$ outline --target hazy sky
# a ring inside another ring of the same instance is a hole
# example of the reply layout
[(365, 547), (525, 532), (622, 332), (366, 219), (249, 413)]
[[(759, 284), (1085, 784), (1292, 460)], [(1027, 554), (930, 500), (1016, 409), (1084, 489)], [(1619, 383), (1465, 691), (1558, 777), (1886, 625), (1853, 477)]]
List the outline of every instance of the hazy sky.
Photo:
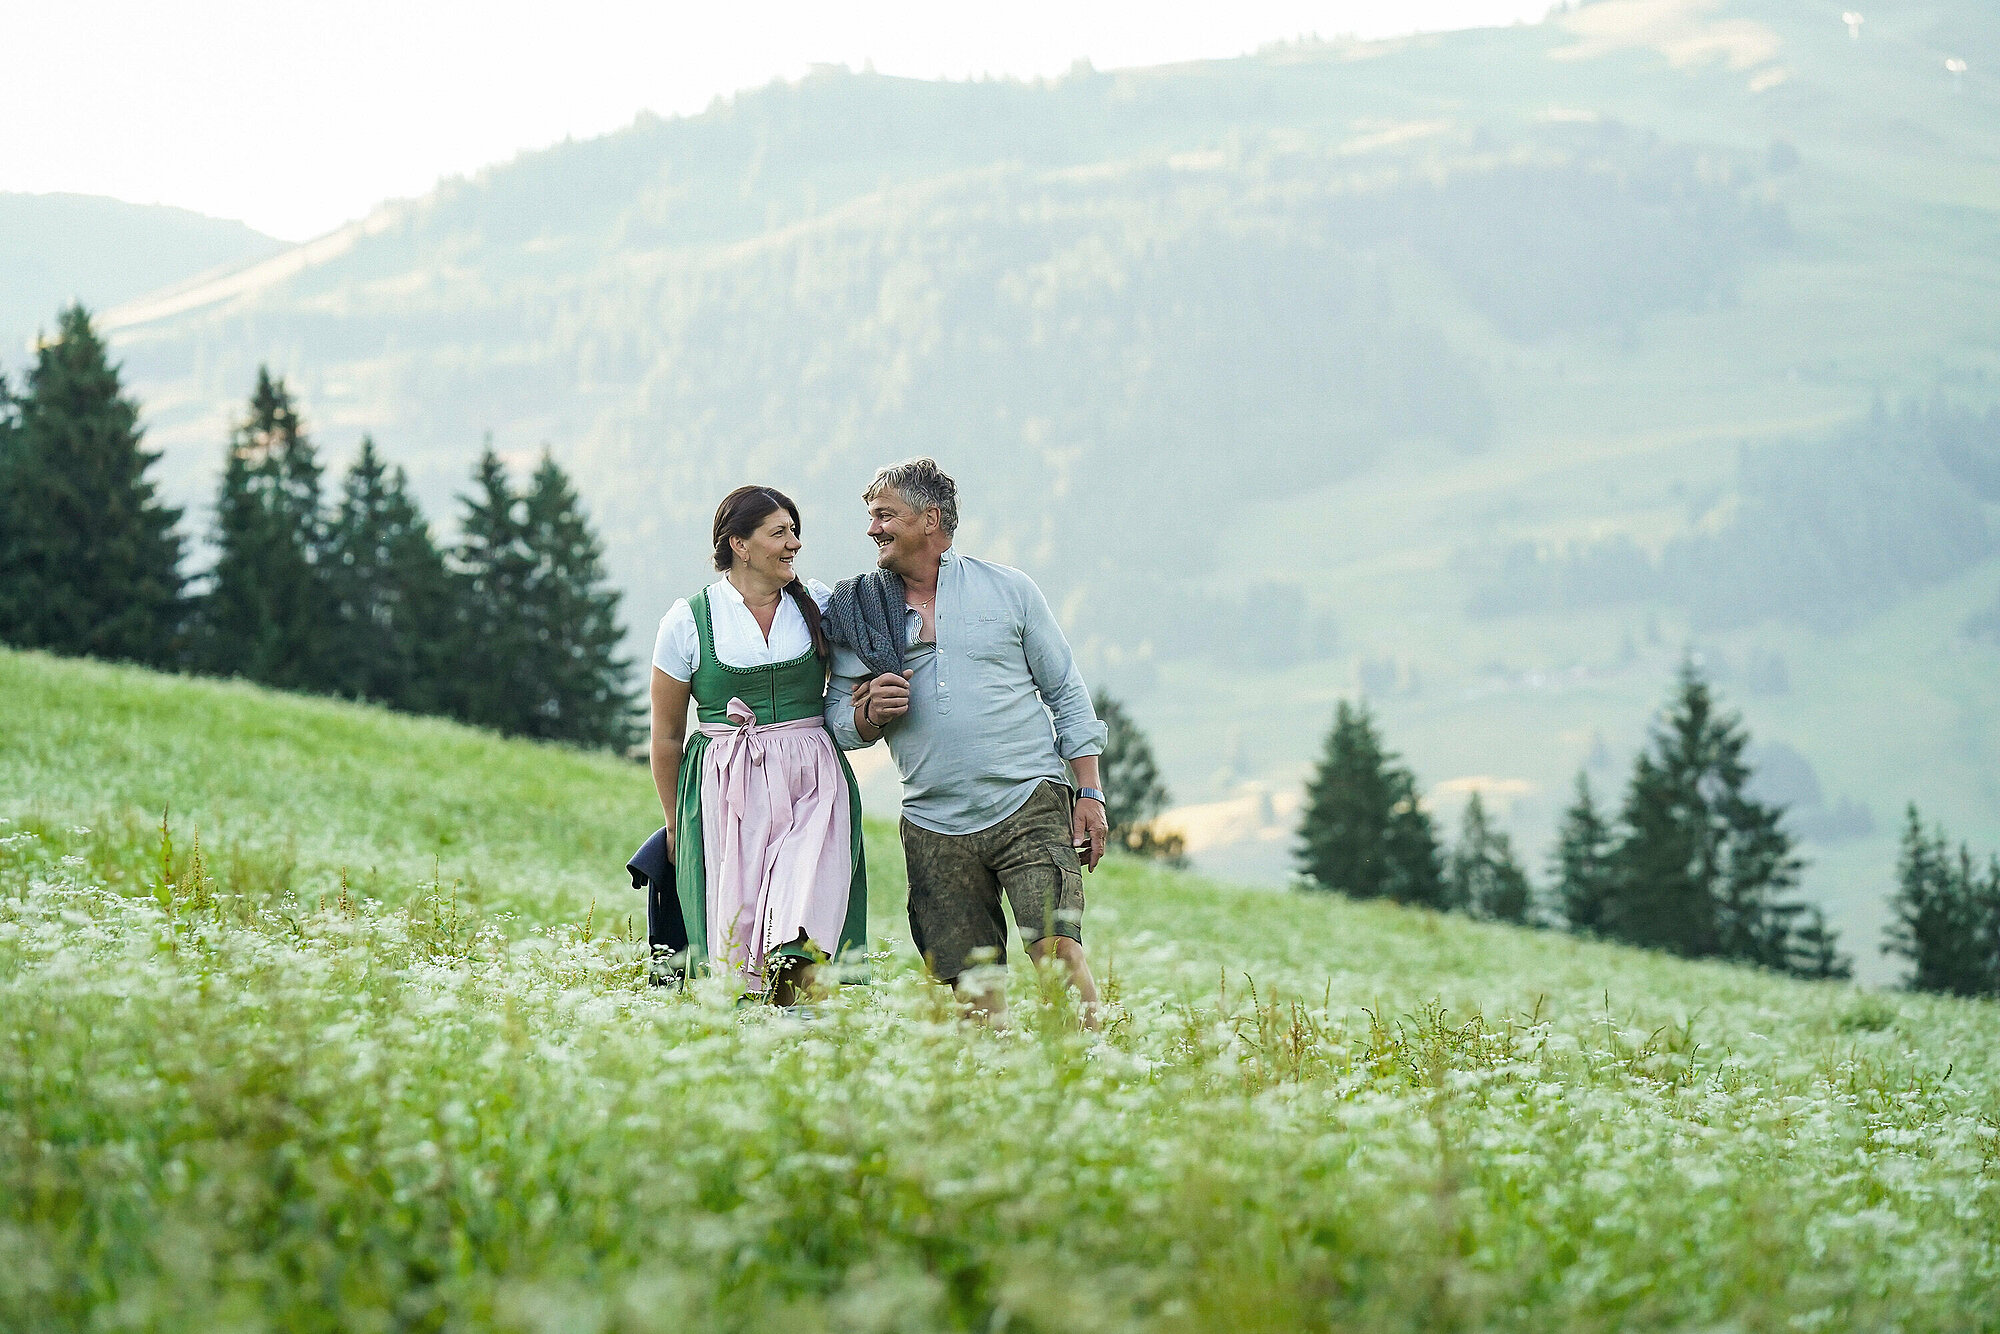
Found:
[(1178, 5), (1151, 0), (1014, 0), (1004, 5), (911, 0), (684, 5), (571, 0), (566, 3), (242, 0), (70, 0), (46, 4), (0, 1), (5, 74), (0, 80), (0, 191), (71, 191), (177, 205), (246, 222), (288, 240), (323, 233), (385, 198), (422, 193), (441, 177), (470, 171), (525, 149), (622, 127), (639, 111), (698, 112), (716, 96), (805, 72), (816, 61), (922, 77), (1059, 74), (1081, 56), (1103, 69), (1236, 54), (1300, 34), (1377, 36), (1539, 19), (1549, 0), (1227, 0)]

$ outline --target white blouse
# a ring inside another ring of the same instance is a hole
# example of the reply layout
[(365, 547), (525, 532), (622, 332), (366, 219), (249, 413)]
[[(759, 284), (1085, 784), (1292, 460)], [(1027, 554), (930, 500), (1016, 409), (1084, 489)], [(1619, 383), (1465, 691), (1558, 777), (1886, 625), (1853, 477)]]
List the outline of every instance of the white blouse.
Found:
[[(727, 666), (746, 669), (794, 660), (811, 649), (811, 638), (802, 613), (789, 593), (781, 595), (768, 641), (735, 586), (724, 577), (708, 587), (711, 625), (716, 655)], [(659, 625), (652, 664), (678, 681), (690, 682), (699, 661), (699, 633), (687, 598), (676, 602)], [(833, 590), (816, 580), (805, 580), (806, 587), (823, 613), (830, 601)]]

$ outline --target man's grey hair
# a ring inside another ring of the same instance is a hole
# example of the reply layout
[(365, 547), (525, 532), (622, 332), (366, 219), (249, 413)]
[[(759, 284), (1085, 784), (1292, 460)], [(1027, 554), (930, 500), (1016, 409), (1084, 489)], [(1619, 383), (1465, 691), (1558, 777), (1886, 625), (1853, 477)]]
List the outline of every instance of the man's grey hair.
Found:
[(934, 507), (939, 511), (942, 530), (948, 537), (954, 534), (958, 520), (956, 483), (930, 457), (917, 457), (879, 469), (864, 494), (864, 501), (873, 501), (885, 491), (892, 490), (912, 509), (919, 513)]

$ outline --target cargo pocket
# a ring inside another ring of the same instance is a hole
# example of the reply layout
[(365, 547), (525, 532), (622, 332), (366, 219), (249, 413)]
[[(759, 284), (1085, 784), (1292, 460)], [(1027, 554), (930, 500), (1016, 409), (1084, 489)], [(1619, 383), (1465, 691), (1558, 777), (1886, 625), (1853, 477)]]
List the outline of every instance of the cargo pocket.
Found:
[(1049, 934), (1066, 936), (1080, 942), (1084, 908), (1083, 876), (1078, 859), (1073, 849), (1066, 847), (1057, 847), (1049, 850), (1056, 874), (1047, 930)]

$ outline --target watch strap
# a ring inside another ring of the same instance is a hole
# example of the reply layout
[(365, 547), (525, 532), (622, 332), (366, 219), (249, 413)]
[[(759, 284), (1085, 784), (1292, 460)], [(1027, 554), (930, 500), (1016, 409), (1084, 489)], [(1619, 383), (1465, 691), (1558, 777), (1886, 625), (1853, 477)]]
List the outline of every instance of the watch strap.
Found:
[(1091, 799), (1103, 804), (1107, 804), (1105, 794), (1100, 788), (1084, 786), (1077, 789), (1076, 795), (1078, 799)]

